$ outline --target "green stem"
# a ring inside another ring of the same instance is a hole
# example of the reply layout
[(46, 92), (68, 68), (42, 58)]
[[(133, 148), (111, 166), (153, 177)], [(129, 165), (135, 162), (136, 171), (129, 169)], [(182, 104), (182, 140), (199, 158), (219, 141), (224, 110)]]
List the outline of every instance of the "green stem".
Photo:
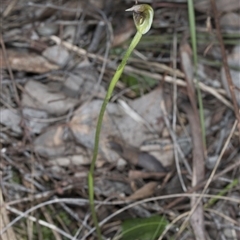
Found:
[(204, 147), (204, 155), (206, 152), (206, 134), (204, 118), (204, 111), (202, 97), (201, 91), (199, 85), (199, 81), (197, 75), (197, 67), (198, 63), (197, 50), (197, 44), (196, 39), (197, 39), (196, 35), (195, 16), (193, 0), (188, 0), (188, 9), (189, 19), (191, 38), (193, 52), (194, 70), (194, 74), (197, 80), (196, 89), (197, 87), (197, 94), (199, 106), (199, 112), (201, 128), (203, 145)]
[(193, 54), (194, 66), (196, 70), (197, 67), (197, 51), (196, 34), (195, 17), (194, 7), (193, 0), (188, 0), (188, 11), (189, 17), (190, 31), (192, 44)]
[(239, 182), (239, 180), (237, 179), (235, 179), (223, 189), (217, 194), (216, 193), (216, 197), (209, 199), (209, 200), (204, 206), (205, 209), (210, 207), (218, 201), (218, 197), (221, 196), (223, 196), (224, 195), (235, 187), (238, 186)]
[(112, 93), (123, 71), (129, 57), (132, 52), (141, 39), (142, 35), (138, 30), (126, 52), (111, 81), (105, 98), (102, 105), (98, 119), (96, 131), (95, 136), (95, 140), (93, 156), (88, 177), (89, 199), (92, 216), (99, 240), (102, 240), (100, 228), (99, 227), (96, 213), (94, 203), (94, 178), (93, 180), (94, 169), (98, 153), (101, 128), (105, 111), (108, 103), (109, 102), (112, 95)]

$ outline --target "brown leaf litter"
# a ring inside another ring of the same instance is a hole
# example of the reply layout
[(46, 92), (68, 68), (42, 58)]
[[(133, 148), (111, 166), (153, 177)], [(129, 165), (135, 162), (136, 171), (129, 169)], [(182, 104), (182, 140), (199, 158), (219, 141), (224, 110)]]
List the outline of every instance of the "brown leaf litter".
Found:
[[(228, 189), (229, 184), (239, 179), (239, 131), (236, 127), (236, 113), (239, 106), (239, 25), (239, 1), (216, 0), (219, 21), (213, 24), (214, 12), (209, 1), (194, 1), (196, 13), (198, 60), (197, 78), (195, 77), (190, 43), (187, 2), (175, 1), (168, 3), (152, 2), (155, 12), (153, 25), (149, 33), (144, 36), (131, 56), (109, 104), (103, 122), (98, 157), (94, 175), (96, 208), (104, 240), (120, 238), (122, 222), (126, 219), (148, 217), (156, 214), (165, 216), (174, 227), (165, 229), (164, 238), (169, 239), (185, 238), (190, 239), (239, 239), (239, 185)], [(123, 11), (129, 7), (129, 1), (81, 1), (71, 0), (45, 1), (5, 1), (0, 6), (2, 25), (1, 48), (0, 53), (1, 75), (0, 119), (1, 131), (0, 135), (1, 155), (0, 171), (1, 177), (1, 229), (8, 228), (1, 236), (4, 240), (27, 238), (38, 239), (96, 239), (92, 219), (89, 213), (87, 176), (92, 155), (97, 118), (109, 82), (135, 30), (131, 15)], [(196, 91), (197, 79), (202, 95), (206, 133), (206, 146), (203, 145), (199, 120), (199, 107)], [(211, 194), (210, 200), (204, 195), (200, 196), (201, 192)], [(215, 199), (224, 191), (224, 199)]]

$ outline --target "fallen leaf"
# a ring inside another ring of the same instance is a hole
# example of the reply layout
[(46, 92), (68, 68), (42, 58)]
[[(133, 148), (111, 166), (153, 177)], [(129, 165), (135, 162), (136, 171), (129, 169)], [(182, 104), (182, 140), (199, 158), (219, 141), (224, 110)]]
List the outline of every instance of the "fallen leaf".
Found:
[[(160, 132), (163, 127), (163, 123), (158, 121), (162, 117), (162, 113), (159, 108), (160, 102), (163, 101), (163, 97), (162, 92), (157, 89), (143, 96), (139, 99), (133, 101), (129, 101), (129, 103), (127, 111), (123, 109), (122, 105), (114, 103), (109, 103), (103, 121), (99, 146), (99, 154), (109, 161), (114, 162), (118, 161), (119, 155), (109, 148), (109, 137), (115, 137), (122, 140), (133, 147), (139, 148), (144, 141), (156, 138), (156, 132)], [(77, 142), (90, 149), (93, 149), (96, 126), (99, 113), (102, 103), (100, 100), (94, 100), (84, 104), (76, 110), (75, 114), (70, 123), (70, 127), (75, 137)], [(167, 154), (167, 162), (171, 164), (173, 159), (171, 154)], [(164, 157), (164, 151), (162, 151), (162, 155), (160, 159), (157, 160), (161, 162), (161, 158)], [(169, 98), (165, 95), (165, 102)], [(134, 116), (129, 112), (134, 112)]]
[(34, 150), (40, 155), (46, 157), (53, 157), (60, 156), (66, 154), (67, 146), (64, 141), (64, 128), (61, 126), (57, 127), (55, 127), (50, 129), (39, 136), (34, 140)]
[[(10, 65), (11, 69), (21, 71), (37, 73), (45, 73), (53, 70), (57, 70), (59, 68), (57, 65), (50, 63), (44, 58), (34, 53), (28, 52), (20, 52), (12, 50), (7, 50), (7, 60)], [(8, 65), (7, 64), (6, 60), (3, 55), (1, 48), (0, 51), (0, 66), (4, 69), (6, 69)]]
[(138, 166), (148, 171), (162, 172), (166, 172), (166, 170), (163, 166), (160, 161), (159, 161), (153, 156), (146, 152), (139, 151), (139, 149), (133, 147), (128, 144), (129, 145), (126, 145), (120, 141), (116, 139), (112, 141), (110, 141), (110, 144), (111, 148), (115, 151), (122, 157), (132, 164), (136, 166)]
[[(74, 115), (69, 125), (74, 136), (77, 142), (86, 147), (90, 149), (93, 149), (95, 138), (95, 134), (98, 116), (101, 107), (102, 101), (96, 100), (89, 102), (87, 102), (81, 106), (76, 110)], [(107, 143), (108, 134), (114, 132), (113, 124), (107, 112), (104, 117), (103, 122), (101, 133), (101, 136), (99, 144), (99, 152), (104, 158), (114, 162), (118, 159), (118, 155), (113, 151), (109, 150)], [(109, 103), (107, 109), (118, 107), (114, 104)]]
[(67, 98), (64, 94), (58, 91), (54, 92), (51, 92), (51, 88), (48, 85), (39, 83), (40, 82), (29, 80), (25, 85), (25, 91), (27, 91), (23, 93), (22, 100), (22, 105), (25, 106), (34, 108), (42, 110), (44, 110), (50, 114), (59, 115), (61, 115), (65, 113), (72, 108), (78, 103), (78, 100), (76, 99), (71, 98)]
[(157, 180), (161, 179), (166, 176), (167, 173), (162, 172), (158, 173), (160, 172), (146, 172), (135, 170), (130, 170), (128, 174), (128, 176), (131, 180), (140, 179), (155, 179)]
[(94, 96), (98, 96), (99, 98), (103, 98), (105, 95), (106, 91), (103, 86), (97, 84), (98, 78), (98, 74), (94, 68), (88, 66), (86, 67), (82, 67), (80, 68), (72, 74), (66, 79), (64, 79), (63, 84), (62, 90), (67, 96), (72, 97), (79, 97), (79, 102), (84, 102), (88, 99), (90, 95)]
[(126, 200), (138, 200), (147, 198), (153, 195), (158, 184), (157, 182), (150, 182), (146, 184), (141, 188), (139, 189), (131, 195), (128, 197), (124, 199)]

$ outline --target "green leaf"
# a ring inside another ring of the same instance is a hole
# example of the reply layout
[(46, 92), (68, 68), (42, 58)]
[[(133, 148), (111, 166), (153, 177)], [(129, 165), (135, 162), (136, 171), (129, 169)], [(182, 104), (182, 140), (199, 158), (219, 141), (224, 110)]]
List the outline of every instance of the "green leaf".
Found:
[(143, 80), (144, 79), (147, 86), (147, 87), (152, 88), (155, 86), (156, 86), (157, 82), (158, 81), (152, 78), (147, 76), (143, 76)]
[(157, 82), (156, 80), (146, 76), (139, 76), (132, 74), (134, 75), (127, 75), (123, 74), (121, 81), (127, 85), (125, 86), (132, 88), (132, 90), (137, 94), (135, 95), (139, 96), (141, 92), (145, 92), (144, 93), (149, 91), (149, 89), (154, 88), (152, 87), (156, 86)]
[(131, 87), (135, 86), (139, 84), (138, 81), (137, 77), (136, 77), (133, 75), (127, 75), (123, 74), (121, 81), (126, 84), (127, 87)]
[(122, 236), (121, 240), (154, 240), (158, 238), (164, 230), (168, 223), (167, 219), (163, 216), (153, 216), (149, 218), (138, 218), (125, 220), (122, 224)]

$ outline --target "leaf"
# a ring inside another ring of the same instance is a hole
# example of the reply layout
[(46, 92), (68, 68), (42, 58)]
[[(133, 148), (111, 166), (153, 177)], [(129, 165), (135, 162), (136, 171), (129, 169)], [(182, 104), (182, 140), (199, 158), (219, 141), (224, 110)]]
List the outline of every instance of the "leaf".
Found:
[(150, 77), (146, 76), (142, 75), (144, 76), (142, 76), (144, 80), (147, 87), (148, 88), (152, 88), (156, 86), (157, 85), (157, 81), (154, 79)]
[(122, 224), (122, 236), (121, 240), (153, 240), (158, 238), (159, 236), (164, 230), (168, 223), (167, 219), (163, 216), (153, 216), (149, 218), (138, 218), (125, 220)]
[(135, 86), (139, 84), (137, 77), (136, 77), (133, 75), (127, 75), (123, 74), (122, 78), (122, 82), (123, 82), (128, 86), (126, 87), (131, 87)]
[(43, 57), (35, 53), (31, 52), (23, 52), (11, 50), (7, 50), (8, 62), (8, 63), (7, 63), (5, 58), (4, 58), (2, 50), (0, 48), (0, 64), (1, 68), (6, 69), (7, 69), (9, 63), (9, 64), (12, 69), (13, 70), (29, 72), (36, 73), (45, 73), (53, 70), (57, 70), (60, 68), (56, 65), (51, 63)]
[[(127, 85), (125, 86), (132, 88), (132, 90), (138, 95), (136, 96), (140, 96), (140, 93), (143, 92), (148, 92), (151, 87), (152, 89), (155, 85), (156, 86), (157, 81), (156, 80), (146, 76), (138, 76), (133, 74), (131, 75), (127, 75), (123, 74), (121, 81)], [(142, 78), (140, 83), (139, 79)]]

